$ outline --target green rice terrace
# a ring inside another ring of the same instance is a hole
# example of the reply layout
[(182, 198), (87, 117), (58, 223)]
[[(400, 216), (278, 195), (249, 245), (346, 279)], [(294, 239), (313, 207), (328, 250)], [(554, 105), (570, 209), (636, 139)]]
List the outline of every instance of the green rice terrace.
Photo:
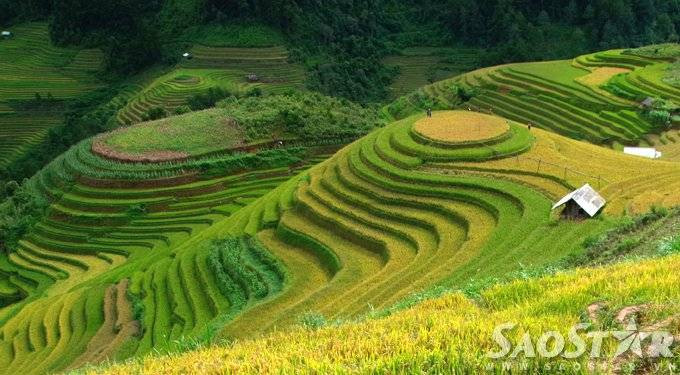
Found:
[(411, 47), (403, 50), (400, 55), (389, 56), (383, 60), (387, 66), (398, 68), (399, 73), (390, 87), (390, 94), (392, 98), (396, 98), (431, 83), (455, 76), (474, 69), (479, 66), (478, 57), (479, 51), (473, 49), (424, 47)]
[[(110, 358), (123, 359), (155, 351), (178, 350), (189, 340), (246, 338), (294, 323), (310, 310), (331, 319), (354, 317), (389, 306), (412, 293), (434, 285), (463, 285), (467, 280), (501, 276), (528, 266), (545, 265), (582, 250), (583, 238), (615, 226), (619, 214), (634, 206), (643, 212), (653, 205), (672, 205), (680, 194), (680, 171), (674, 163), (640, 159), (536, 129), (531, 131), (515, 121), (464, 111), (435, 112), (430, 122), (416, 114), (376, 130), (328, 158), (329, 149), (261, 149), (249, 154), (225, 153), (156, 162), (132, 163), (96, 153), (93, 138), (82, 142), (54, 161), (28, 182), (30, 188), (50, 201), (48, 211), (1, 261), (0, 364), (9, 373), (40, 373), (72, 368)], [(607, 216), (585, 221), (563, 221), (550, 214), (550, 203), (585, 181), (599, 187), (608, 196)], [(465, 139), (457, 131), (441, 131), (442, 120), (453, 128), (490, 127), (483, 135)], [(659, 199), (639, 200), (637, 192), (657, 191)], [(583, 169), (563, 174), (564, 165), (575, 160)], [(131, 127), (113, 134), (118, 137), (137, 134), (139, 128)], [(139, 125), (163, 128), (162, 122)]]
[(61, 103), (103, 85), (95, 78), (102, 65), (102, 52), (94, 49), (80, 49), (55, 47), (49, 41), (47, 23), (28, 23), (12, 28), (15, 37), (5, 40), (0, 40), (0, 56), (4, 56), (0, 62), (0, 105), (0, 167), (10, 162), (26, 147), (39, 142), (45, 135), (49, 128), (60, 123), (63, 115)]
[[(484, 112), (490, 112), (525, 124), (529, 124), (577, 139), (619, 148), (623, 145), (657, 145), (661, 143), (654, 135), (662, 133), (680, 121), (678, 117), (672, 116), (680, 101), (680, 89), (666, 82), (668, 74), (672, 72), (674, 58), (667, 55), (653, 55), (640, 53), (636, 50), (615, 50), (581, 56), (571, 60), (530, 63), (519, 63), (481, 69), (429, 85), (399, 99), (387, 107), (387, 111), (392, 117), (400, 118), (417, 108), (430, 107), (443, 109), (461, 105), (460, 92), (467, 99), (462, 107)], [(656, 104), (644, 111), (640, 109), (642, 101), (652, 98)], [(666, 138), (663, 144), (674, 141)]]
[[(211, 330), (208, 323), (227, 319), (253, 302), (271, 296), (283, 287), (284, 272), (280, 263), (254, 239), (202, 245), (189, 252), (176, 253), (177, 246), (199, 240), (201, 233), (289, 179), (320, 159), (299, 149), (217, 156), (154, 164), (128, 164), (100, 157), (91, 152), (93, 142), (89, 140), (78, 145), (52, 163), (30, 181), (30, 187), (50, 200), (49, 214), (35, 225), (31, 233), (20, 240), (9, 257), (3, 256), (0, 271), (3, 288), (0, 295), (2, 331), (1, 358), (3, 369), (39, 373), (99, 360), (115, 355), (124, 357), (168, 345), (184, 335), (204, 335)], [(288, 189), (287, 198), (267, 206), (267, 215), (255, 217), (249, 227), (255, 229), (291, 203), (292, 190)], [(246, 168), (258, 164), (267, 168)], [(238, 262), (238, 270), (230, 268)]]
[[(476, 281), (499, 280), (526, 270), (550, 267), (568, 258), (584, 256), (601, 237), (631, 223), (633, 216), (655, 214), (680, 205), (680, 169), (677, 162), (679, 88), (672, 84), (672, 48), (606, 51), (563, 61), (513, 64), (480, 69), (422, 87), (378, 110), (308, 92), (257, 96), (228, 96), (213, 108), (140, 123), (146, 111), (160, 105), (170, 112), (213, 84), (242, 90), (255, 86), (274, 93), (298, 86), (303, 77), (282, 48), (239, 49), (195, 46), (194, 58), (132, 91), (117, 119), (130, 125), (83, 140), (52, 161), (18, 189), (38, 198), (30, 203), (45, 209), (21, 222), (26, 231), (4, 244), (8, 252), (0, 254), (0, 373), (56, 373), (102, 362), (184, 351), (210, 342), (242, 342), (293, 326), (311, 315), (331, 321), (351, 321), (389, 308), (418, 292), (442, 288), (463, 288)], [(566, 219), (551, 204), (587, 183), (608, 201), (600, 213), (583, 221)], [(666, 160), (654, 160), (622, 154), (623, 145), (654, 145), (664, 150)], [(0, 206), (27, 205), (17, 193)], [(257, 74), (259, 82), (245, 82), (247, 73)]]
[(187, 99), (193, 95), (200, 94), (212, 87), (220, 87), (236, 92), (244, 92), (250, 89), (259, 88), (265, 92), (278, 93), (291, 89), (303, 87), (305, 76), (302, 66), (289, 62), (288, 52), (284, 46), (251, 48), (215, 47), (197, 45), (190, 49), (191, 59), (184, 58), (174, 70), (160, 76), (153, 76), (135, 85), (133, 90), (129, 92), (127, 105), (118, 113), (118, 121), (122, 124), (131, 124), (140, 122), (148, 111), (154, 108), (163, 108), (167, 113), (172, 113), (178, 108), (187, 104)]
[[(44, 139), (49, 129), (64, 123), (64, 112), (69, 102), (106, 85), (97, 76), (102, 73), (103, 53), (99, 50), (56, 47), (49, 41), (48, 23), (22, 23), (11, 28), (14, 37), (0, 40), (0, 55), (13, 57), (0, 61), (0, 79), (3, 83), (0, 89), (0, 166), (7, 165), (22, 155), (29, 147), (34, 146)], [(122, 125), (138, 123), (151, 111), (160, 110), (167, 115), (174, 114), (179, 109), (189, 110), (187, 104), (191, 97), (203, 94), (212, 89), (219, 88), (238, 95), (258, 89), (258, 93), (280, 93), (302, 88), (305, 77), (304, 69), (299, 64), (291, 63), (286, 48), (281, 46), (247, 48), (243, 47), (220, 47), (219, 43), (208, 46), (186, 42), (191, 59), (183, 58), (179, 63), (169, 68), (154, 67), (123, 81), (122, 88), (111, 104), (120, 109), (117, 116), (117, 123)]]

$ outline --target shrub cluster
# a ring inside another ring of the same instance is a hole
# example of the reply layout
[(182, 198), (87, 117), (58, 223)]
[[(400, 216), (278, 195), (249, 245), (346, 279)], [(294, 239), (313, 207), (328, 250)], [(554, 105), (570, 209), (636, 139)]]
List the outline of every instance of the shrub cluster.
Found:
[(167, 117), (168, 113), (167, 112), (163, 107), (157, 106), (151, 108), (142, 115), (142, 120), (145, 121), (150, 121), (159, 119)]
[(247, 265), (243, 258), (243, 252), (248, 251), (245, 240), (236, 238), (228, 238), (224, 239), (212, 241), (210, 253), (207, 259), (208, 265), (218, 281), (218, 286), (222, 294), (229, 299), (233, 306), (242, 306), (246, 304), (249, 298), (255, 298), (259, 299), (265, 297), (269, 291), (265, 283), (261, 280), (253, 269)]
[(217, 102), (223, 99), (235, 95), (228, 90), (221, 87), (211, 87), (204, 92), (193, 95), (187, 99), (187, 104), (190, 109), (195, 111), (210, 108), (215, 106)]
[[(56, 157), (67, 150), (73, 145), (88, 137), (112, 129), (115, 125), (114, 116), (123, 104), (110, 101), (117, 95), (119, 87), (110, 87), (86, 94), (74, 100), (68, 102), (64, 122), (60, 125), (50, 128), (46, 137), (43, 141), (27, 149), (23, 155), (0, 171), (0, 185), (12, 180), (19, 181), (30, 177)], [(0, 198), (4, 196), (0, 190)]]
[(0, 204), (0, 252), (8, 253), (14, 249), (19, 241), (44, 215), (48, 209), (49, 203), (47, 199), (34, 188), (34, 186), (26, 181), (20, 185), (13, 181), (4, 184), (2, 189), (4, 194), (10, 197)]
[(313, 93), (292, 92), (287, 94), (258, 97), (251, 97), (241, 98), (231, 97), (218, 103), (218, 107), (226, 109), (228, 116), (236, 120), (245, 133), (248, 140), (269, 139), (272, 135), (275, 139), (290, 136), (301, 139), (344, 138), (357, 138), (384, 124), (378, 112), (377, 108), (360, 105), (344, 100)]
[(641, 232), (660, 220), (672, 215), (676, 218), (680, 211), (676, 210), (671, 212), (663, 207), (654, 207), (647, 213), (632, 217), (625, 217), (621, 219), (615, 227), (600, 235), (587, 237), (582, 244), (585, 249), (584, 253), (570, 256), (565, 260), (565, 264), (570, 267), (574, 267), (609, 262), (613, 259), (619, 258), (624, 256), (643, 244), (643, 238), (639, 236)]

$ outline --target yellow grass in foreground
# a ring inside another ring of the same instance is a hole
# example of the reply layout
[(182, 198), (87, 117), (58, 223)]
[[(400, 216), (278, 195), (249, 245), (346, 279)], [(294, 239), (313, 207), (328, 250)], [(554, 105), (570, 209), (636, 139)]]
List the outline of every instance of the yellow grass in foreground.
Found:
[[(601, 268), (577, 270), (546, 277), (500, 285), (484, 292), (482, 307), (457, 292), (430, 300), (386, 318), (369, 320), (312, 330), (300, 328), (273, 333), (258, 339), (239, 342), (227, 347), (216, 346), (169, 357), (148, 357), (136, 363), (89, 370), (88, 373), (125, 374), (138, 373), (153, 374), (282, 373), (465, 373), (483, 372), (485, 367), (498, 363), (486, 356), (489, 351), (496, 351), (499, 347), (491, 337), (495, 326), (507, 322), (516, 323), (517, 327), (505, 336), (516, 346), (524, 332), (531, 332), (535, 340), (545, 331), (557, 330), (566, 337), (571, 326), (580, 322), (594, 322), (594, 330), (621, 330), (620, 325), (607, 316), (629, 306), (645, 304), (645, 309), (637, 323), (645, 327), (663, 321), (669, 324), (664, 328), (676, 336), (680, 327), (677, 320), (667, 319), (677, 313), (680, 296), (680, 273), (676, 272), (680, 265), (680, 255), (665, 258), (626, 263)], [(605, 306), (603, 315), (590, 318), (585, 308), (596, 303)], [(610, 358), (618, 341), (606, 338), (603, 350), (604, 358)], [(531, 359), (532, 366), (544, 366), (546, 360)], [(610, 359), (601, 361), (598, 365), (614, 362)], [(588, 358), (577, 360), (588, 366)]]
[(477, 141), (497, 137), (505, 133), (510, 129), (507, 120), (501, 118), (468, 111), (442, 111), (440, 112), (435, 112), (431, 118), (425, 118), (418, 121), (414, 124), (414, 131), (427, 138), (439, 141), (455, 143), (458, 142)]

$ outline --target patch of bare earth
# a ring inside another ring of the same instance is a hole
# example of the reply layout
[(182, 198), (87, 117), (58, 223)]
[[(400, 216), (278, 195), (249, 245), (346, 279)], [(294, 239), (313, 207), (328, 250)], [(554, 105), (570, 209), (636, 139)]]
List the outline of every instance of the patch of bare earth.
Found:
[(92, 144), (91, 151), (95, 154), (104, 158), (124, 162), (140, 162), (153, 163), (169, 161), (175, 161), (186, 160), (189, 156), (189, 154), (185, 152), (169, 151), (165, 150), (145, 152), (143, 153), (131, 153), (114, 150), (105, 143), (104, 139), (105, 135), (94, 140)]
[[(614, 317), (614, 321), (623, 327), (624, 330), (633, 329), (630, 335), (666, 330), (677, 331), (677, 327), (680, 322), (680, 314), (674, 315), (662, 320), (656, 321), (645, 321), (645, 313), (654, 308), (654, 306), (645, 304), (641, 305), (633, 305), (624, 307), (617, 312)], [(640, 360), (632, 350), (614, 358), (607, 364), (608, 359), (601, 359), (593, 358), (589, 361), (588, 366), (590, 371), (595, 371), (606, 368), (608, 373), (616, 374), (629, 373), (631, 368), (629, 364), (635, 364), (635, 373), (642, 374), (652, 374), (656, 373), (655, 363), (658, 363), (659, 358), (654, 358), (651, 356), (653, 349), (650, 345), (642, 355), (648, 355)], [(595, 324), (601, 324), (602, 316), (608, 305), (604, 302), (597, 302), (588, 306), (586, 311), (591, 321)], [(680, 340), (680, 335), (673, 336), (673, 345), (677, 345)], [(630, 323), (634, 323), (632, 327), (628, 327)]]

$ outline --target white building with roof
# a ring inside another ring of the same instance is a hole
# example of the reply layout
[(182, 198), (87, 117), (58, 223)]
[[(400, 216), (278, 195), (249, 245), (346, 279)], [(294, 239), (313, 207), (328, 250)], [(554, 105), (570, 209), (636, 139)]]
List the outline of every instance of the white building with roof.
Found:
[(644, 157), (652, 159), (656, 159), (661, 157), (662, 153), (654, 148), (634, 147), (624, 147), (624, 153), (626, 154)]
[(580, 217), (584, 213), (591, 217), (596, 215), (606, 203), (605, 199), (588, 184), (585, 184), (580, 188), (568, 194), (553, 205), (552, 210), (564, 205), (567, 205), (563, 211), (563, 216), (574, 218)]

